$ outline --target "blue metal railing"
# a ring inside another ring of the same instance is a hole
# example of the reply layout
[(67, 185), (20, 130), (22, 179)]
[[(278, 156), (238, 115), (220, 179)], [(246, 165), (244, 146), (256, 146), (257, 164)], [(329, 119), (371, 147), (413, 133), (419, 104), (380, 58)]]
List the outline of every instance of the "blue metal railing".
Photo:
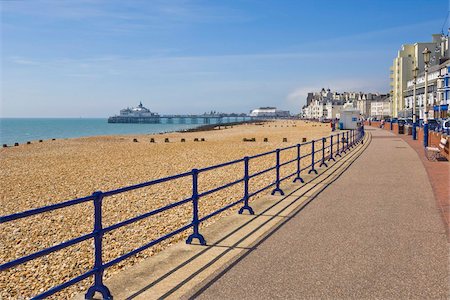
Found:
[[(112, 295), (103, 282), (103, 276), (104, 270), (150, 247), (186, 230), (192, 228), (193, 233), (187, 237), (186, 243), (191, 244), (194, 239), (198, 240), (201, 245), (205, 246), (206, 242), (199, 229), (200, 223), (242, 202), (239, 215), (246, 211), (253, 216), (254, 212), (249, 203), (250, 198), (270, 188), (275, 187), (271, 193), (273, 195), (277, 193), (284, 195), (280, 185), (282, 181), (295, 176), (293, 182), (305, 183), (301, 176), (301, 172), (308, 169), (309, 174), (313, 172), (317, 174), (316, 165), (328, 167), (326, 159), (335, 161), (335, 156), (341, 156), (363, 139), (365, 131), (362, 127), (356, 130), (351, 130), (308, 142), (287, 147), (224, 163), (150, 181), (105, 192), (95, 191), (92, 195), (22, 212), (0, 217), (0, 224), (91, 201), (94, 205), (94, 224), (92, 232), (5, 263), (0, 265), (0, 270), (4, 271), (35, 259), (90, 239), (94, 240), (94, 265), (92, 269), (36, 296), (32, 299), (41, 299), (54, 294), (91, 276), (94, 276), (94, 283), (88, 290), (85, 296), (86, 299), (92, 299), (95, 293), (99, 291), (104, 299), (112, 299)], [(144, 245), (105, 263), (102, 261), (103, 235), (106, 233), (184, 204), (192, 202), (193, 214), (191, 223), (151, 241)], [(103, 227), (102, 204), (103, 198), (189, 176), (192, 178), (192, 193), (191, 197), (170, 204), (109, 226)], [(199, 193), (198, 186), (198, 175), (204, 172), (244, 162), (243, 177), (227, 184)], [(242, 198), (200, 218), (198, 204), (200, 198), (232, 186), (242, 182), (244, 189)], [(274, 170), (276, 171), (275, 181), (253, 192), (249, 192), (249, 183), (250, 179)], [(249, 169), (251, 160), (273, 154), (276, 155), (275, 166), (250, 174)], [(280, 153), (291, 149), (296, 149), (296, 157), (281, 164)], [(292, 172), (281, 178), (281, 168), (296, 162), (296, 172)], [(311, 163), (301, 169), (301, 160), (311, 156)], [(309, 153), (302, 153), (301, 149), (310, 144), (311, 148)]]

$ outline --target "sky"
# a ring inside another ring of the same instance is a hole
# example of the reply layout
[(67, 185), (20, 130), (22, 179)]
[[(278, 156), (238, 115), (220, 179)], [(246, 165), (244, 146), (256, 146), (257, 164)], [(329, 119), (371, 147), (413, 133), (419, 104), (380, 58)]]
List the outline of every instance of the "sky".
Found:
[(218, 1), (161, 0), (104, 0), (44, 1), (38, 0), (16, 1), (0, 1), (1, 19), (1, 117), (105, 117), (116, 114), (124, 107), (136, 106), (140, 101), (151, 110), (162, 114), (201, 113), (212, 110), (222, 112), (246, 112), (261, 106), (272, 106), (298, 113), (306, 101), (307, 92), (318, 91), (323, 87), (336, 91), (389, 92), (389, 67), (402, 44), (430, 41), (432, 33), (447, 33), (449, 0), (391, 0), (387, 1), (359, 0), (240, 0)]

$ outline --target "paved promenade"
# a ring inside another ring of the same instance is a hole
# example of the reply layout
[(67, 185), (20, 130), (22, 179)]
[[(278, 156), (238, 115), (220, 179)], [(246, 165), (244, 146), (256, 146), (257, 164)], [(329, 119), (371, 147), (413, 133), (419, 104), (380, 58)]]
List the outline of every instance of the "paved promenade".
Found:
[(366, 131), (372, 135), (369, 147), (333, 183), (327, 186), (306, 205), (290, 214), (272, 233), (253, 244), (250, 251), (246, 252), (231, 264), (218, 270), (187, 296), (203, 299), (251, 299), (288, 298), (292, 299), (307, 298), (372, 299), (449, 298), (449, 245), (446, 238), (446, 233), (427, 174), (415, 151), (403, 140), (389, 132), (371, 128)]

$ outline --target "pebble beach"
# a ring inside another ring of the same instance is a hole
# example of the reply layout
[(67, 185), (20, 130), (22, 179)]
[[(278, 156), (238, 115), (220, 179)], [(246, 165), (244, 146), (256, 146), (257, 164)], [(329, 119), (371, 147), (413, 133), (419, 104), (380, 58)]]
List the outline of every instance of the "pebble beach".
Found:
[[(330, 124), (310, 123), (302, 121), (284, 120), (271, 122), (218, 127), (214, 130), (194, 132), (180, 132), (145, 135), (104, 136), (69, 139), (46, 140), (41, 143), (34, 141), (28, 144), (0, 149), (0, 215), (6, 215), (90, 195), (96, 191), (106, 191), (217, 164), (300, 143), (304, 137), (309, 140), (330, 135)], [(1, 224), (0, 261), (4, 263), (62, 242), (91, 232), (93, 228), (93, 206), (91, 201), (81, 204), (7, 223)], [(2, 272), (0, 276), (0, 299), (15, 299), (28, 298), (90, 270), (93, 265), (93, 241), (89, 240)], [(105, 198), (103, 202), (103, 226), (105, 227), (191, 196), (191, 176)], [(190, 223), (192, 216), (192, 205), (188, 203), (105, 234), (103, 241), (104, 249), (103, 261), (107, 262), (160, 236)], [(199, 174), (199, 193), (242, 178), (243, 174), (243, 162)], [(231, 187), (203, 197), (199, 200), (200, 218), (242, 197), (243, 183)], [(106, 270), (104, 279), (186, 238), (190, 230), (173, 237)], [(89, 278), (54, 295), (51, 299), (68, 299), (90, 287), (93, 278)], [(269, 155), (252, 160), (250, 164), (250, 174), (275, 166), (275, 155)], [(274, 181), (276, 173), (271, 171), (250, 180), (250, 192), (255, 191)], [(207, 226), (219, 218), (236, 212), (240, 205), (204, 222), (200, 226)], [(282, 154), (282, 162), (296, 157), (296, 149)], [(282, 176), (295, 171), (295, 164), (291, 164), (282, 169)], [(252, 197), (252, 202), (271, 191), (270, 190)], [(256, 140), (252, 142), (244, 142), (243, 138)], [(309, 163), (306, 158), (301, 164), (305, 165)]]

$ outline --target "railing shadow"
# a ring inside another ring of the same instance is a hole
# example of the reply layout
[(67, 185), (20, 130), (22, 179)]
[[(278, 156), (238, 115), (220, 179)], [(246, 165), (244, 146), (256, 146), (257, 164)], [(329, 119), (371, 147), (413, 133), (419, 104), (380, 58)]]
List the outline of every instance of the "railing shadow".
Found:
[[(194, 255), (146, 286), (126, 298), (128, 300), (134, 299), (142, 294), (185, 266), (202, 256), (210, 250), (219, 247), (228, 249), (217, 256), (159, 298), (163, 299), (168, 297), (209, 267), (219, 260), (233, 249), (240, 249), (247, 250), (232, 263), (212, 279), (195, 293), (191, 298), (194, 298), (202, 293), (211, 284), (216, 281), (241, 260), (255, 249), (277, 231), (290, 220), (297, 215), (323, 191), (343, 174), (364, 151), (356, 153), (352, 153), (344, 158), (353, 158), (353, 161), (342, 170), (338, 168), (332, 171), (326, 176), (322, 178), (318, 177), (313, 177), (301, 186), (292, 190), (280, 199), (264, 209), (261, 213), (253, 215), (253, 218), (249, 220), (212, 244), (204, 246), (205, 249)], [(219, 244), (254, 222), (259, 218), (264, 216), (271, 217), (258, 226), (230, 246), (224, 246)], [(265, 234), (250, 247), (242, 247), (236, 246), (253, 235), (259, 230), (276, 218), (282, 219), (278, 225)], [(286, 216), (279, 216), (284, 212), (295, 204), (310, 191), (314, 189), (320, 184), (336, 174), (338, 175), (316, 192), (305, 202), (293, 212)], [(295, 195), (295, 199), (276, 214), (266, 214), (272, 209), (301, 189), (304, 185), (315, 182), (313, 185), (299, 195)], [(371, 140), (370, 133), (367, 140), (363, 145), (363, 149), (367, 148)], [(345, 157), (342, 157), (332, 164), (335, 165)]]

